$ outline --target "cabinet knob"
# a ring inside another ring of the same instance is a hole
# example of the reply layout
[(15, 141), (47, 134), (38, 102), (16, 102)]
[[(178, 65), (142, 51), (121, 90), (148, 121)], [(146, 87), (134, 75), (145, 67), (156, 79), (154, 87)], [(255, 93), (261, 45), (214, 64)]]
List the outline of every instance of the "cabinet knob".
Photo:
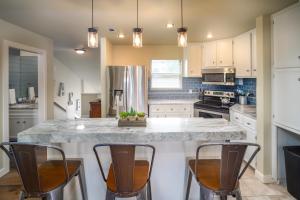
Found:
[(171, 108), (171, 111), (173, 111), (173, 108)]
[(298, 81), (300, 81), (300, 78), (298, 78)]
[(251, 125), (251, 123), (247, 122), (247, 125)]
[(252, 70), (256, 72), (258, 70), (254, 69)]
[(20, 124), (20, 121), (17, 121), (17, 124)]
[(300, 56), (298, 56), (298, 59), (300, 59)]
[(246, 70), (246, 72), (250, 72), (250, 70)]
[(23, 121), (23, 124), (26, 124), (26, 121)]
[(222, 61), (219, 62), (222, 63)]

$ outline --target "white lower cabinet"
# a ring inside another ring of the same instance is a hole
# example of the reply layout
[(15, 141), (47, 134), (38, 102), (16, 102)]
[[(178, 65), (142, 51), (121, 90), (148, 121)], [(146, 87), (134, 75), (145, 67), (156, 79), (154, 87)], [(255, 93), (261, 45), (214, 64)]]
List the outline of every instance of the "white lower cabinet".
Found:
[[(243, 115), (243, 114), (230, 110), (230, 121), (240, 126), (246, 130), (246, 141), (243, 141), (241, 142), (257, 143), (257, 137), (256, 124), (256, 120)], [(246, 152), (245, 155), (244, 160), (247, 161), (249, 160), (251, 156), (254, 152), (256, 148), (254, 147), (249, 147)], [(256, 156), (253, 161), (252, 161), (250, 165), (255, 169), (256, 169)]]
[(184, 118), (189, 118), (193, 117), (193, 105), (189, 104), (161, 104), (156, 104), (154, 105), (150, 105), (149, 108), (149, 116), (155, 118), (175, 118), (179, 117)]

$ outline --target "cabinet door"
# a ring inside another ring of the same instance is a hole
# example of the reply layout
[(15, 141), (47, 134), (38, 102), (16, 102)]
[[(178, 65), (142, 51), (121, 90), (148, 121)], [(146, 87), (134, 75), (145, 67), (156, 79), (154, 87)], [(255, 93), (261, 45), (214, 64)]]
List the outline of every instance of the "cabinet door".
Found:
[(202, 75), (201, 71), (202, 67), (202, 44), (198, 43), (189, 43), (187, 47), (184, 49), (184, 76), (189, 77), (201, 77)]
[(257, 52), (256, 37), (256, 29), (255, 29), (251, 31), (252, 36), (251, 38), (251, 42), (252, 46), (251, 49), (252, 59), (251, 57), (252, 61), (251, 59), (252, 71), (252, 77), (256, 77), (257, 75)]
[(251, 32), (247, 32), (234, 38), (233, 54), (234, 58), (234, 65), (236, 69), (236, 76), (239, 77), (250, 77), (251, 75)]
[(273, 95), (274, 103), (274, 122), (280, 125), (284, 126), (300, 131), (300, 91), (300, 68), (296, 69), (276, 69), (274, 73), (274, 97)]
[(218, 40), (217, 43), (217, 66), (224, 67), (229, 67), (233, 65), (232, 56), (232, 39), (226, 39), (224, 40)]
[(217, 44), (214, 40), (214, 42), (208, 42), (203, 44), (203, 67), (216, 67), (217, 65)]
[(274, 58), (274, 64), (276, 68), (300, 67), (300, 28), (299, 24), (300, 18), (300, 4), (292, 8), (278, 14), (274, 16), (273, 32)]

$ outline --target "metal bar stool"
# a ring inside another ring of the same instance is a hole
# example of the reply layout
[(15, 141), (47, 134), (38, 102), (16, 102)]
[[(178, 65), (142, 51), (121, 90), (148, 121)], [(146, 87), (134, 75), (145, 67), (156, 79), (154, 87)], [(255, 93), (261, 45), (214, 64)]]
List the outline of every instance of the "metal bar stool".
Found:
[[(106, 196), (106, 200), (113, 200), (117, 197), (121, 198), (136, 197), (143, 200), (152, 200), (151, 189), (151, 185), (150, 180), (152, 169), (155, 153), (155, 149), (152, 145), (130, 144), (99, 144), (95, 145), (93, 149), (95, 153), (100, 169), (103, 179), (106, 183), (107, 189)], [(103, 147), (109, 147), (111, 155), (112, 162), (109, 169), (107, 177), (105, 175), (100, 159), (97, 149)], [(143, 147), (152, 149), (151, 164), (146, 160), (135, 160), (135, 153), (136, 147)]]
[[(83, 200), (87, 200), (87, 191), (85, 179), (83, 160), (78, 159), (66, 160), (63, 150), (57, 147), (45, 145), (40, 145), (24, 143), (1, 143), (0, 148), (7, 154), (9, 158), (14, 160), (23, 185), (24, 189), (20, 194), (20, 200), (28, 198), (41, 198), (44, 200), (63, 200), (63, 190), (67, 183), (71, 181), (74, 176), (78, 176), (80, 184)], [(49, 148), (57, 152), (61, 155), (62, 160), (47, 160), (46, 156), (40, 156), (46, 153)]]
[[(260, 146), (258, 144), (246, 143), (228, 142), (223, 143), (209, 143), (201, 145), (197, 148), (196, 159), (189, 161), (189, 172), (187, 188), (186, 193), (186, 200), (190, 199), (189, 198), (190, 188), (191, 184), (192, 176), (194, 176), (200, 187), (200, 200), (212, 200), (214, 194), (219, 195), (221, 200), (227, 200), (227, 196), (231, 195), (237, 198), (235, 199), (241, 200), (242, 198), (239, 185), (239, 181), (253, 159), (260, 150)], [(210, 146), (222, 146), (221, 159), (199, 159), (199, 153), (200, 149)], [(256, 147), (256, 148), (249, 160), (246, 164), (242, 170), (241, 169), (244, 156), (246, 150), (249, 146)]]

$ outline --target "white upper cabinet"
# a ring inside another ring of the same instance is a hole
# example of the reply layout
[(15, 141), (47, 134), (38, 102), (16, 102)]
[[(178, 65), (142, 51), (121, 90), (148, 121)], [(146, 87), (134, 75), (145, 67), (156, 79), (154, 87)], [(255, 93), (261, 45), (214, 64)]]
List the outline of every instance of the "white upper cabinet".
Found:
[(217, 42), (215, 41), (211, 42), (207, 42), (203, 44), (203, 67), (216, 67), (217, 65)]
[(236, 69), (236, 76), (239, 77), (250, 77), (251, 75), (251, 49), (251, 32), (249, 31), (234, 38), (234, 45), (233, 49), (234, 61), (234, 66)]
[(273, 32), (274, 60), (274, 68), (287, 68), (300, 67), (300, 9), (300, 4), (297, 4), (296, 6), (290, 9), (282, 11), (277, 14), (273, 15)]
[(184, 76), (187, 77), (201, 77), (202, 75), (201, 71), (202, 69), (202, 44), (200, 43), (189, 43), (187, 47), (185, 48), (184, 49), (184, 63), (183, 68)]
[(211, 42), (207, 42), (203, 44), (203, 67), (227, 67), (232, 66), (232, 39), (226, 39), (224, 40), (220, 40)]
[(231, 67), (233, 63), (232, 58), (232, 39), (226, 39), (224, 40), (218, 40), (217, 43), (217, 66), (224, 67)]

